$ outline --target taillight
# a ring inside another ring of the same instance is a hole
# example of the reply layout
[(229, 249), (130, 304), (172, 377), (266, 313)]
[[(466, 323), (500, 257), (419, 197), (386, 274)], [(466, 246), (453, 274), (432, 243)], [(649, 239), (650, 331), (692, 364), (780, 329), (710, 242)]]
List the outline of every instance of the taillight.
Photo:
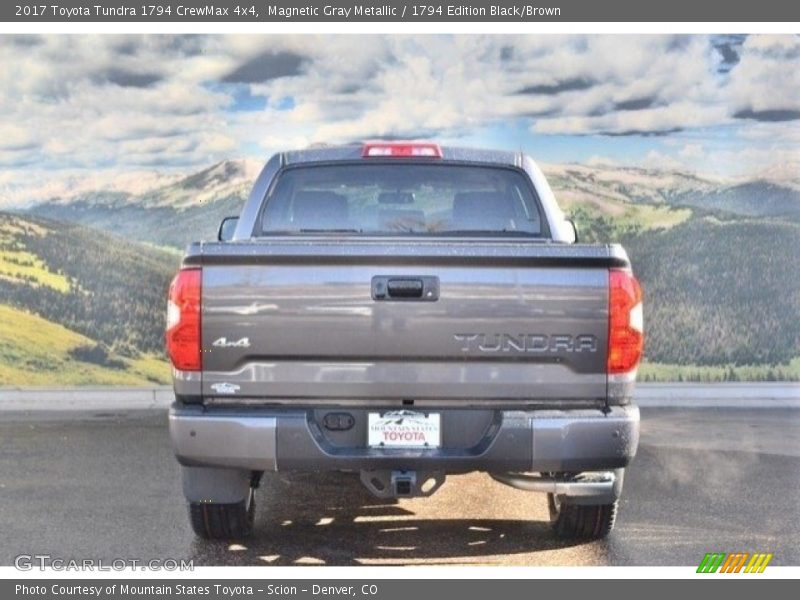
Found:
[(362, 157), (386, 157), (409, 158), (442, 158), (442, 151), (439, 145), (434, 143), (406, 142), (369, 142), (364, 144), (362, 151)]
[(181, 269), (170, 284), (168, 304), (166, 338), (166, 347), (169, 358), (176, 369), (184, 371), (198, 371), (202, 369), (201, 350), (201, 269)]
[(637, 367), (642, 355), (644, 339), (643, 329), (642, 292), (638, 282), (629, 270), (609, 270), (609, 326), (607, 371), (608, 375), (629, 373)]

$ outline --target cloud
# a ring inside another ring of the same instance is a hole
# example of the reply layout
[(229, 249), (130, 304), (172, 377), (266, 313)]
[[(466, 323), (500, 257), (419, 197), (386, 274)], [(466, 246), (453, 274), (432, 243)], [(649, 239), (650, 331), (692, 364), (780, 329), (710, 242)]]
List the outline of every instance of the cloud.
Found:
[(683, 146), (678, 153), (679, 157), (687, 161), (695, 161), (701, 159), (706, 155), (706, 151), (702, 144), (695, 143), (691, 143)]
[(687, 101), (654, 108), (613, 112), (595, 116), (575, 116), (555, 117), (537, 121), (532, 127), (532, 132), (545, 134), (594, 135), (607, 135), (612, 136), (641, 135), (661, 136), (691, 128), (706, 127), (726, 120), (725, 108), (713, 106), (699, 106)]
[(565, 92), (586, 90), (596, 85), (596, 82), (589, 79), (581, 78), (574, 78), (556, 82), (551, 84), (543, 84), (527, 86), (517, 91), (518, 94), (537, 95), (555, 95)]
[(302, 67), (305, 61), (305, 56), (287, 51), (268, 51), (249, 59), (222, 78), (224, 83), (261, 83), (280, 78), (299, 75), (302, 71)]
[(643, 167), (660, 170), (681, 170), (685, 168), (685, 163), (674, 156), (669, 154), (666, 154), (657, 150), (651, 150), (638, 162)]
[(722, 148), (714, 145), (712, 141), (710, 146), (694, 143), (685, 144), (674, 153), (668, 153), (661, 150), (650, 150), (636, 162), (643, 167), (665, 170), (673, 170), (706, 174), (722, 173), (729, 176), (747, 179), (757, 178), (784, 181), (793, 185), (800, 183), (800, 152), (796, 148), (779, 146), (761, 147), (745, 146)]
[[(791, 161), (800, 139), (800, 40), (797, 36), (535, 35), (316, 36), (131, 35), (87, 36), (42, 35), (0, 37), (0, 167), (12, 170), (21, 186), (35, 164), (45, 175), (84, 169), (140, 170), (151, 166), (167, 169), (204, 166), (232, 155), (259, 154), (320, 141), (335, 143), (374, 137), (403, 138), (478, 139), (479, 133), (502, 129), (518, 145), (569, 135), (602, 140), (585, 155), (608, 153), (601, 144), (641, 143), (686, 165), (678, 150), (688, 143), (710, 149), (753, 147), (763, 168), (770, 148), (776, 161)], [(681, 144), (665, 149), (664, 140), (678, 140)]]
[(38, 147), (36, 136), (29, 130), (14, 124), (2, 124), (0, 127), (0, 150), (11, 151), (26, 151)]
[(8, 37), (8, 44), (22, 48), (29, 48), (37, 46), (43, 43), (44, 37), (39, 35), (17, 35)]
[(627, 129), (607, 131), (598, 131), (596, 135), (600, 135), (612, 137), (626, 137), (631, 136), (654, 137), (662, 137), (681, 132), (683, 129), (679, 127), (670, 127), (672, 128), (658, 129)]
[(730, 82), (725, 91), (731, 107), (731, 113), (736, 118), (763, 121), (784, 121), (797, 119), (800, 111), (800, 36), (779, 36), (765, 35), (748, 37), (741, 47), (740, 63), (730, 72)]
[(615, 102), (614, 107), (615, 112), (616, 111), (641, 110), (651, 108), (656, 104), (657, 100), (656, 96), (648, 96), (646, 97), (641, 97), (623, 101)]
[[(362, 37), (356, 55), (337, 39), (326, 56), (313, 56), (303, 75), (263, 86), (262, 92), (298, 96), (297, 108), (324, 118), (319, 137), (331, 141), (384, 131), (399, 136), (432, 128), (447, 136), (459, 134), (458, 124), (450, 124), (451, 117), (458, 117), (464, 129), (520, 117), (538, 120), (594, 116), (626, 110), (640, 110), (687, 99), (702, 105), (717, 91), (712, 80), (713, 63), (706, 38), (640, 37), (565, 36), (521, 37), (467, 36), (381, 39)], [(377, 57), (368, 71), (347, 73), (351, 62), (341, 60), (342, 56)], [(605, 132), (608, 126), (587, 120), (580, 121), (586, 128), (581, 134)], [(681, 127), (679, 114), (673, 122), (660, 130), (669, 131)], [(639, 131), (638, 127), (622, 126), (611, 134)], [(558, 120), (540, 128), (556, 133)]]
[(741, 48), (747, 37), (746, 35), (732, 34), (719, 35), (711, 36), (711, 45), (718, 54), (719, 63), (717, 69), (721, 73), (727, 73), (740, 62)]
[(138, 73), (125, 70), (111, 68), (107, 72), (100, 74), (99, 78), (115, 85), (123, 87), (131, 87), (148, 88), (159, 82), (163, 79), (162, 75), (155, 73)]
[(800, 119), (800, 109), (771, 109), (758, 111), (748, 108), (737, 111), (733, 116), (738, 119), (750, 119), (767, 122), (777, 122), (797, 120)]

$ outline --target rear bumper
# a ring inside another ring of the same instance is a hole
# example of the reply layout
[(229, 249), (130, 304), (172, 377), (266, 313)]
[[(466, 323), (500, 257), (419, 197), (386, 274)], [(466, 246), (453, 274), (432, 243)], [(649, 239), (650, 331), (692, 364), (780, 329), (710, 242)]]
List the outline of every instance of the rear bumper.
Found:
[[(639, 437), (639, 409), (635, 406), (617, 406), (605, 411), (595, 409), (510, 411), (495, 411), (491, 424), (469, 447), (445, 447), (434, 449), (393, 449), (369, 448), (359, 445), (343, 447), (330, 443), (313, 418), (312, 411), (283, 408), (216, 409), (174, 404), (169, 413), (169, 430), (178, 461), (184, 466), (221, 467), (258, 471), (395, 470), (436, 470), (448, 473), (476, 471), (503, 472), (597, 471), (624, 468), (635, 455)], [(448, 420), (448, 410), (442, 410), (442, 421)], [(470, 418), (461, 411), (452, 418)]]

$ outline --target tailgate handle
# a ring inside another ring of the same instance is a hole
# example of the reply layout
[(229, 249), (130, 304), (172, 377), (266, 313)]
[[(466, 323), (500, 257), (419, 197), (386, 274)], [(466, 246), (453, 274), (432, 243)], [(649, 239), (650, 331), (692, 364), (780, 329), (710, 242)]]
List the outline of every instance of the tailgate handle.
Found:
[(423, 283), (421, 279), (389, 279), (387, 286), (389, 297), (402, 298), (418, 298), (422, 297), (423, 291)]
[(372, 280), (372, 298), (377, 301), (437, 301), (439, 297), (439, 278), (434, 276), (411, 277), (405, 276), (374, 276)]

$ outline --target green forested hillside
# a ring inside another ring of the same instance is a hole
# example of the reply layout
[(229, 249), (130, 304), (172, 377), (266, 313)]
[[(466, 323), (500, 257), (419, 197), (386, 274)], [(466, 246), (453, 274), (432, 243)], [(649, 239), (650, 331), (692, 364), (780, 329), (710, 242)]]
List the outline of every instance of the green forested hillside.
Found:
[(624, 242), (646, 294), (645, 319), (647, 334), (646, 356), (652, 361), (668, 363), (706, 365), (741, 365), (786, 363), (800, 354), (800, 224), (775, 221), (736, 220), (724, 222), (711, 217), (695, 219), (662, 232), (626, 236)]
[(261, 161), (244, 160), (223, 161), (164, 186), (135, 194), (113, 191), (98, 190), (68, 198), (53, 198), (37, 204), (30, 209), (31, 213), (56, 220), (80, 223), (131, 240), (182, 249), (190, 242), (215, 239), (220, 222), (225, 216), (238, 215), (262, 165)]
[[(36, 348), (21, 341), (29, 332), (26, 327), (33, 324), (42, 331), (49, 323), (61, 327), (47, 330), (64, 343), (53, 340), (54, 348), (63, 347), (68, 355), (61, 358), (70, 364), (90, 364), (114, 374), (113, 381), (130, 382), (138, 377), (131, 375), (132, 361), (162, 361), (148, 364), (146, 380), (165, 380), (166, 365), (163, 361), (163, 335), (165, 316), (165, 300), (168, 283), (179, 262), (179, 255), (130, 242), (78, 225), (0, 213), (0, 306), (6, 311), (0, 361), (6, 369), (16, 365), (10, 372), (37, 364)], [(81, 381), (92, 381), (91, 371)], [(37, 337), (46, 346), (47, 335)], [(70, 374), (63, 372), (62, 377), (70, 380)], [(39, 364), (45, 373), (49, 370), (44, 364)], [(26, 384), (11, 380), (2, 383)]]
[(212, 203), (200, 204), (189, 209), (166, 206), (149, 207), (139, 204), (93, 203), (81, 200), (67, 204), (47, 203), (35, 206), (30, 212), (54, 220), (77, 223), (110, 233), (123, 238), (181, 250), (194, 241), (215, 239), (220, 222), (226, 216), (238, 215), (245, 200), (243, 196), (228, 196)]
[(736, 185), (723, 187), (702, 193), (689, 193), (681, 196), (675, 201), (707, 210), (716, 210), (746, 216), (760, 216), (783, 217), (795, 220), (800, 219), (800, 190), (786, 185), (780, 185), (766, 181), (758, 180)]
[(108, 355), (104, 361), (88, 360), (82, 352), (99, 347), (96, 341), (43, 318), (18, 308), (0, 304), (0, 386), (30, 386), (101, 385), (148, 386), (169, 383), (169, 370), (165, 361), (158, 356), (143, 354), (135, 358)]

